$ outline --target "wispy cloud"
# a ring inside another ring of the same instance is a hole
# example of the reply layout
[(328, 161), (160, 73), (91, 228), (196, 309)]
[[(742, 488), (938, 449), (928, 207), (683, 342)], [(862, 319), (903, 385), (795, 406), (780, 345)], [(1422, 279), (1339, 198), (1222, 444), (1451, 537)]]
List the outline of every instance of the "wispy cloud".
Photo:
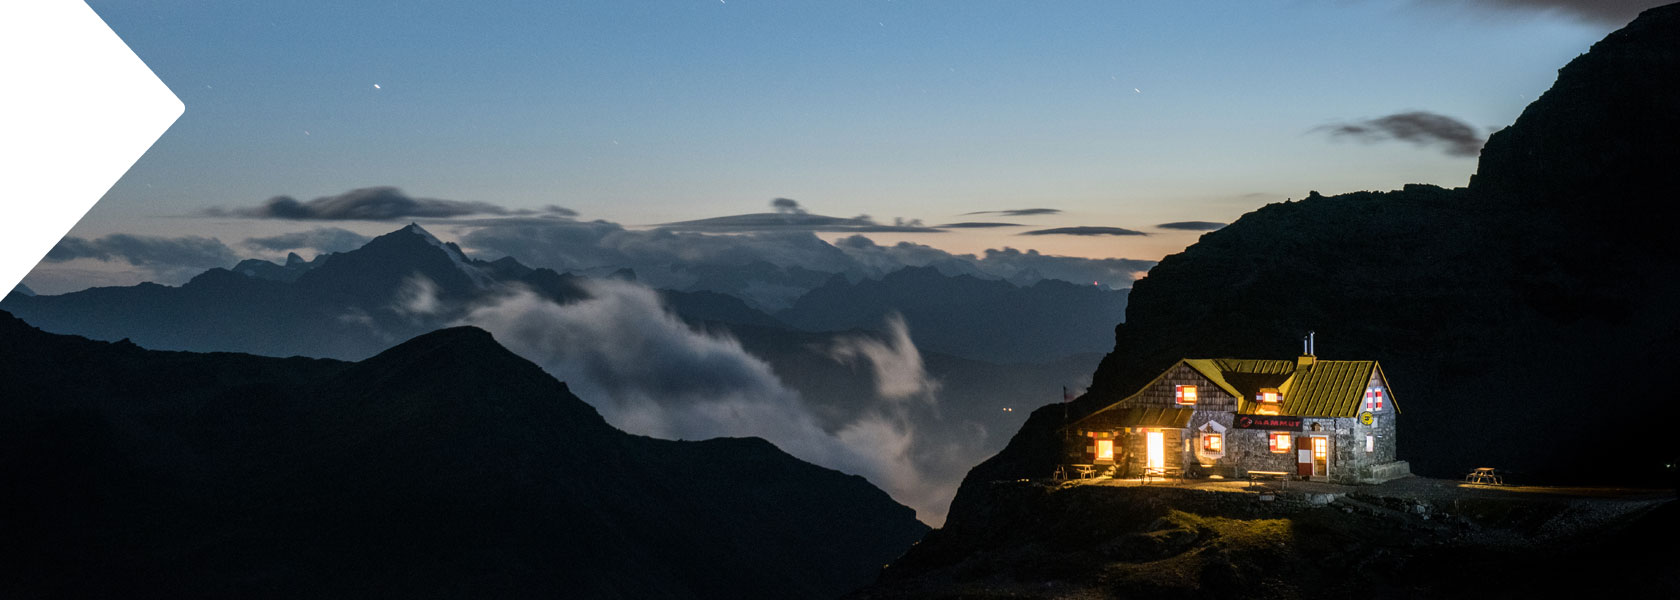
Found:
[(876, 382), (876, 393), (885, 400), (902, 400), (919, 397), (931, 402), (940, 387), (939, 382), (930, 377), (925, 369), (922, 357), (912, 340), (905, 320), (901, 314), (894, 312), (886, 317), (887, 330), (885, 339), (862, 335), (843, 336), (835, 341), (829, 352), (830, 357), (843, 364), (855, 365), (861, 362), (868, 364)]
[(1154, 227), (1161, 229), (1195, 231), (1210, 231), (1220, 229), (1227, 224), (1217, 222), (1203, 221), (1182, 221), (1158, 224)]
[(1669, 0), (1488, 0), (1484, 2), (1470, 3), (1442, 0), (1424, 0), (1432, 4), (1448, 5), (1457, 8), (1495, 9), (1546, 14), (1554, 13), (1576, 19), (1616, 26), (1626, 24), (1644, 10), (1666, 4)]
[(994, 222), (960, 222), (940, 225), (936, 227), (943, 229), (966, 229), (989, 228), (1018, 227), (1023, 225), (1014, 223)]
[(333, 227), (323, 227), (305, 231), (280, 234), (272, 236), (247, 238), (242, 244), (248, 247), (279, 252), (295, 250), (314, 250), (322, 253), (341, 252), (358, 248), (370, 241), (369, 237), (349, 230)]
[(1410, 111), (1362, 121), (1336, 124), (1319, 127), (1314, 131), (1326, 131), (1334, 138), (1350, 138), (1367, 143), (1376, 143), (1394, 140), (1405, 141), (1419, 146), (1436, 147), (1450, 156), (1465, 157), (1477, 157), (1485, 140), (1472, 125), (1451, 117), (1424, 111)]
[(775, 212), (725, 216), (660, 224), (659, 228), (672, 231), (726, 233), (742, 232), (793, 231), (828, 232), (872, 232), (939, 233), (940, 229), (927, 227), (918, 219), (895, 218), (892, 224), (879, 223), (867, 214), (849, 218), (825, 216), (811, 213), (794, 200), (786, 198), (776, 198), (770, 203)]
[[(342, 194), (301, 201), (289, 196), (277, 196), (266, 201), (259, 206), (250, 208), (214, 208), (205, 212), (211, 216), (227, 216), (262, 219), (305, 220), (345, 220), (386, 221), (417, 218), (446, 218), (483, 215), (537, 215), (540, 211), (511, 209), (485, 202), (448, 200), (413, 197), (394, 187), (369, 187), (355, 189)], [(562, 207), (551, 207), (544, 209), (552, 214), (576, 214)]]
[(91, 259), (106, 262), (119, 262), (142, 268), (162, 278), (173, 279), (188, 277), (207, 269), (232, 267), (238, 260), (238, 256), (217, 238), (197, 236), (163, 237), (122, 234), (112, 234), (92, 239), (70, 236), (63, 238), (46, 256), (43, 262), (56, 263), (80, 259)]
[(1023, 232), (1018, 235), (1030, 235), (1034, 236), (1047, 235), (1101, 236), (1144, 236), (1149, 234), (1143, 232), (1117, 227), (1083, 226), (1074, 226), (1038, 230)]
[(1028, 208), (1026, 209), (1013, 209), (986, 211), (980, 211), (965, 213), (963, 215), (978, 215), (991, 214), (1014, 217), (1058, 214), (1062, 212), (1060, 209), (1044, 208)]
[[(961, 470), (928, 471), (914, 456), (918, 438), (914, 425), (889, 411), (862, 410), (835, 427), (826, 427), (802, 397), (779, 379), (768, 363), (746, 352), (734, 338), (692, 328), (665, 307), (656, 291), (636, 283), (597, 279), (586, 284), (590, 298), (562, 305), (517, 287), (494, 299), (468, 308), (457, 323), (488, 329), (499, 342), (563, 380), (613, 424), (632, 433), (675, 439), (754, 436), (765, 438), (797, 458), (863, 476), (936, 523), (941, 521)], [(887, 345), (888, 352), (905, 352), (896, 340)], [(895, 394), (905, 383), (890, 382)]]

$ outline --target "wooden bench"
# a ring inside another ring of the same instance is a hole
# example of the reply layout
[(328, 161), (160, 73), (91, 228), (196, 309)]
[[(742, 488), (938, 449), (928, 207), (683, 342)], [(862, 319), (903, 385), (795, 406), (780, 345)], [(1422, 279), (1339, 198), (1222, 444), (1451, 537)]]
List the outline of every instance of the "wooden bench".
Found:
[(1264, 471), (1250, 470), (1246, 472), (1249, 483), (1249, 488), (1255, 487), (1261, 479), (1275, 479), (1280, 481), (1280, 488), (1284, 488), (1289, 477), (1290, 473), (1285, 471)]

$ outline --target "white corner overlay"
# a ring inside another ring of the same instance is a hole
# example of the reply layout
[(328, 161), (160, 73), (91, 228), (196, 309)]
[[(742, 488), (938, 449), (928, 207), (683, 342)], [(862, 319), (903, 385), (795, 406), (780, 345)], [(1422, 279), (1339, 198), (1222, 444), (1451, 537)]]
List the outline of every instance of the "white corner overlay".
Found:
[(183, 104), (83, 0), (2, 0), (0, 4), (0, 172), (0, 297), (9, 292), (184, 112)]

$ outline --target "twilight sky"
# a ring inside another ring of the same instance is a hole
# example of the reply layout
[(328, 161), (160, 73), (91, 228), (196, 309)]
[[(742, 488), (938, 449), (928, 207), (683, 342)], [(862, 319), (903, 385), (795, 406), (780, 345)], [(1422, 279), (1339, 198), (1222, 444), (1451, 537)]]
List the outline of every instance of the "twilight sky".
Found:
[[(1007, 247), (1058, 255), (1152, 261), (1181, 249), (1203, 232), (1271, 201), (1413, 183), (1464, 186), (1476, 165), (1474, 151), (1489, 130), (1507, 125), (1554, 80), (1557, 69), (1653, 1), (1497, 0), (1468, 8), (1443, 0), (1325, 0), (1045, 2), (772, 2), (751, 0), (638, 2), (187, 2), (179, 0), (90, 0), (90, 4), (185, 103), (186, 113), (70, 234), (88, 245), (45, 264), (24, 281), (44, 293), (185, 276), (155, 263), (142, 275), (122, 253), (147, 252), (167, 263), (174, 237), (215, 238), (205, 256), (284, 256), (272, 238), (316, 230), (318, 236), (383, 233), (415, 219), (448, 239), (472, 233), (449, 219), (566, 215), (641, 228), (680, 221), (689, 232), (762, 231), (738, 215), (775, 212), (839, 218), (840, 228), (808, 227), (829, 241), (860, 232), (881, 245), (909, 241), (963, 254)], [(357, 212), (353, 190), (386, 186), (406, 194), (372, 195), (397, 213)]]

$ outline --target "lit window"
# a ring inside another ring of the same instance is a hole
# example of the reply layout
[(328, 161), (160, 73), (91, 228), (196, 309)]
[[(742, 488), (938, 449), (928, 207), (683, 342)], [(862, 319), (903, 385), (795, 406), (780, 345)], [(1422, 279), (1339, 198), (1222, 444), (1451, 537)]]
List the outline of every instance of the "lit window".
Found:
[(1096, 460), (1103, 461), (1113, 461), (1113, 440), (1104, 439), (1102, 440), (1096, 440)]
[(1278, 403), (1281, 397), (1279, 391), (1274, 388), (1264, 388), (1256, 394), (1256, 400), (1263, 403), (1274, 404)]
[(1197, 404), (1197, 388), (1193, 385), (1178, 385), (1175, 389), (1175, 400), (1178, 405), (1190, 406)]
[(1204, 451), (1217, 453), (1223, 451), (1223, 445), (1222, 434), (1214, 433), (1204, 433), (1202, 436), (1202, 447)]
[(1287, 432), (1273, 432), (1269, 434), (1269, 447), (1271, 452), (1276, 453), (1285, 453), (1291, 450), (1291, 435)]
[(1312, 451), (1314, 459), (1319, 460), (1327, 460), (1328, 443), (1325, 437), (1314, 437), (1314, 443), (1312, 445)]
[(1383, 407), (1383, 390), (1375, 388), (1371, 388), (1366, 391), (1365, 396), (1365, 409), (1369, 411), (1380, 411)]
[(1365, 444), (1367, 453), (1372, 453), (1375, 449), (1374, 439), (1374, 435), (1368, 434), (1365, 437)]

